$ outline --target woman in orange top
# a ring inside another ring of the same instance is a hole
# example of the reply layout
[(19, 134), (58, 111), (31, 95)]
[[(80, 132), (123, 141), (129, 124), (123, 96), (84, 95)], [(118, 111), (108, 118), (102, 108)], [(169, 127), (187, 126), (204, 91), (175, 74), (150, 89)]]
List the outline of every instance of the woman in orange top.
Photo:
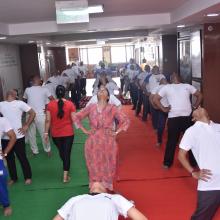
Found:
[(69, 175), (68, 175), (70, 167), (70, 161), (71, 153), (74, 137), (73, 121), (72, 120), (73, 115), (76, 110), (75, 106), (74, 105), (71, 101), (69, 101), (64, 98), (65, 94), (65, 87), (61, 85), (58, 85), (56, 89), (56, 93), (57, 99), (52, 101), (48, 104), (46, 112), (45, 133), (45, 141), (48, 141), (48, 137), (49, 127), (50, 129), (52, 138), (55, 145), (56, 145), (59, 152), (60, 157), (63, 162), (63, 182), (65, 183), (69, 181), (70, 179)]

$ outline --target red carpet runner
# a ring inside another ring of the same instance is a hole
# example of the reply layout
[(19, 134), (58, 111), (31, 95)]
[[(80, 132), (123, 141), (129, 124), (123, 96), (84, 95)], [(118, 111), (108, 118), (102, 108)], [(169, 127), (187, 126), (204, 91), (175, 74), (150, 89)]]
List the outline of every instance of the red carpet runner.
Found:
[[(129, 115), (131, 122), (129, 130), (118, 137), (119, 149), (119, 160), (118, 177), (115, 186), (116, 191), (120, 192), (128, 198), (135, 201), (136, 206), (151, 220), (189, 220), (196, 206), (196, 180), (192, 179), (186, 171), (184, 170), (176, 159), (173, 167), (168, 170), (164, 170), (162, 166), (164, 147), (164, 143), (161, 149), (157, 149), (155, 146), (156, 140), (156, 135), (152, 128), (150, 119), (146, 122), (142, 122), (141, 119), (134, 116), (134, 111), (130, 110), (132, 106), (127, 106), (122, 109)], [(220, 220), (220, 211), (219, 211), (213, 220)]]

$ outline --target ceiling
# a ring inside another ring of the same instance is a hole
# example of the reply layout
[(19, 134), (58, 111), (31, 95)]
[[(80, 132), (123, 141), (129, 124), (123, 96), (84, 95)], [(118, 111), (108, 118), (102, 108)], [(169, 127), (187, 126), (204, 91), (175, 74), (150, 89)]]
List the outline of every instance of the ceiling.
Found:
[(89, 6), (100, 4), (104, 4), (104, 13), (90, 15), (90, 22), (78, 24), (65, 24), (59, 25), (56, 23), (55, 4), (55, 0), (8, 0), (6, 1), (0, 1), (0, 35), (9, 37), (3, 42), (18, 43), (26, 43), (31, 40), (44, 42), (50, 42), (60, 44), (66, 41), (71, 42), (82, 40), (90, 40), (112, 38), (126, 38), (142, 36), (146, 36), (150, 33), (175, 32), (177, 24), (182, 24), (191, 25), (200, 24), (208, 22), (220, 22), (219, 18), (208, 18), (204, 16), (208, 12), (220, 12), (220, 0), (134, 0), (88, 0)]

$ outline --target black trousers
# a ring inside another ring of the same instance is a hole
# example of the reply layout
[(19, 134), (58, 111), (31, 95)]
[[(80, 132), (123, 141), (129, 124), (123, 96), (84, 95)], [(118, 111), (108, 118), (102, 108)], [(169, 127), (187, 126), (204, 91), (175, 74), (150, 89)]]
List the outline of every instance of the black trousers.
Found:
[(86, 78), (81, 78), (80, 81), (80, 87), (81, 93), (84, 97), (86, 94)]
[(136, 108), (138, 97), (138, 88), (136, 84), (134, 83), (130, 83), (130, 93), (133, 106), (134, 111)]
[(80, 83), (80, 79), (76, 79), (74, 84), (71, 85), (71, 99), (72, 101), (75, 105), (78, 110), (79, 108), (79, 107), (81, 96)]
[(63, 162), (63, 170), (65, 171), (69, 171), (70, 169), (70, 164), (71, 152), (74, 139), (74, 138), (73, 134), (72, 136), (60, 137), (53, 137), (53, 141), (55, 145), (56, 145), (59, 152), (60, 157)]
[(140, 89), (138, 89), (138, 98), (136, 108), (136, 115), (139, 115), (140, 111), (141, 113), (141, 109), (143, 102), (143, 91)]
[(162, 139), (164, 130), (166, 123), (167, 117), (167, 113), (165, 113), (159, 110), (157, 113), (158, 114), (157, 121), (158, 119), (157, 124), (157, 142), (161, 144), (162, 143)]
[[(17, 174), (15, 158), (15, 153), (21, 165), (21, 166), (23, 174), (25, 181), (26, 179), (30, 179), (32, 178), (32, 174), (30, 164), (28, 160), (26, 155), (25, 144), (25, 138), (23, 137), (24, 138), (17, 139), (15, 144), (13, 147), (13, 148), (8, 154), (6, 158), (7, 162), (8, 169), (11, 180), (16, 181), (17, 181), (18, 177)], [(9, 141), (10, 140), (6, 140), (2, 139), (2, 146), (3, 150), (6, 148)]]
[[(164, 165), (168, 166), (170, 167), (173, 163), (175, 152), (176, 147), (180, 137), (181, 133), (184, 133), (186, 129), (190, 127), (192, 125), (191, 116), (182, 116), (180, 117), (168, 118), (168, 137), (166, 145), (165, 153), (164, 158)], [(191, 151), (189, 151), (189, 159), (192, 166), (196, 166), (197, 165), (194, 157)]]
[(150, 109), (149, 96), (145, 94), (143, 96), (143, 113), (142, 120), (145, 120), (143, 121), (147, 120), (147, 117), (150, 112)]
[(120, 81), (120, 87), (123, 94), (124, 86), (124, 78), (121, 78)]
[(196, 210), (193, 215), (192, 214), (191, 220), (212, 220), (216, 212), (220, 205), (220, 190), (215, 190), (211, 191), (198, 191), (197, 198), (197, 206)]
[(152, 122), (153, 129), (157, 130), (158, 126), (158, 116), (159, 110), (154, 108), (150, 103), (150, 110), (151, 114)]

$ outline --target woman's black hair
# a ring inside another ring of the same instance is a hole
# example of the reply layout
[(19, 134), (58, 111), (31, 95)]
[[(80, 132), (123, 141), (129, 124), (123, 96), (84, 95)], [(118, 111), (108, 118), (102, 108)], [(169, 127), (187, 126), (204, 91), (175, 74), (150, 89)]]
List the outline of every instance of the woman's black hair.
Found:
[[(97, 87), (98, 87), (99, 90), (102, 85), (105, 86), (99, 78), (99, 82)], [(106, 77), (105, 81), (106, 79), (106, 84), (109, 83), (108, 79)]]
[(99, 90), (101, 86), (104, 86), (107, 92), (108, 96), (107, 103), (109, 102), (110, 98), (110, 93), (108, 89), (102, 84), (98, 86), (98, 88)]
[(65, 93), (66, 91), (64, 86), (60, 85), (59, 84), (56, 88), (56, 95), (58, 99), (58, 110), (57, 117), (61, 119), (64, 117), (64, 109), (63, 111), (64, 102), (62, 98), (66, 97), (65, 96)]

